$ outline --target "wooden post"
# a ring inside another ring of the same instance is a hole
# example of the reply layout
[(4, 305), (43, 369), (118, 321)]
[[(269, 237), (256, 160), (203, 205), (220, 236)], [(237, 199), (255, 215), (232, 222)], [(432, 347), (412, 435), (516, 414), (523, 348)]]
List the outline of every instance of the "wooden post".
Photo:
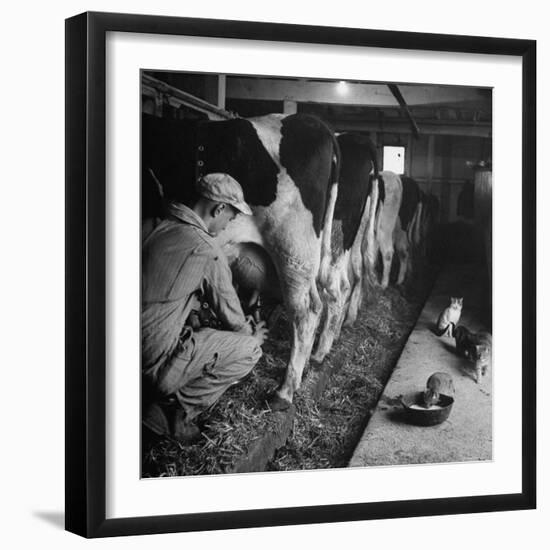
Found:
[(379, 139), (378, 138), (378, 132), (374, 131), (370, 131), (369, 136), (371, 140), (375, 147), (377, 157), (378, 169), (380, 173), (382, 170), (382, 155), (380, 146), (378, 144)]
[(426, 173), (428, 184), (428, 190), (431, 191), (432, 189), (432, 183), (434, 171), (434, 145), (435, 137), (432, 133), (428, 137), (428, 143), (427, 160)]
[(218, 77), (218, 89), (217, 106), (222, 109), (225, 109), (226, 99), (226, 75), (219, 74)]
[(226, 97), (226, 75), (206, 75), (204, 81), (204, 99), (209, 103), (222, 109), (225, 109)]
[(408, 141), (405, 154), (405, 175), (411, 177), (412, 177), (412, 167), (413, 145), (413, 135), (409, 133), (408, 137)]
[(163, 116), (163, 94), (159, 92), (155, 96), (155, 114), (158, 118)]
[(452, 136), (442, 136), (438, 138), (443, 140), (442, 172), (442, 178), (443, 182), (441, 207), (442, 205), (443, 222), (450, 222), (452, 218), (452, 206), (451, 201), (452, 197), (450, 180), (451, 178), (451, 167), (452, 145)]
[(371, 131), (369, 135), (371, 140), (375, 146), (378, 146), (378, 132), (374, 131)]
[(376, 145), (378, 154), (379, 164), (379, 170), (382, 171), (384, 170), (384, 136), (383, 132), (376, 132), (375, 137), (376, 135)]

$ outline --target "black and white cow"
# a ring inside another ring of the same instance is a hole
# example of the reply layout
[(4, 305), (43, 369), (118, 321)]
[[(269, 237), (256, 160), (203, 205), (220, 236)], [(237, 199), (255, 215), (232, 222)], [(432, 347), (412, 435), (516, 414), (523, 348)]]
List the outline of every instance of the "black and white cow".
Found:
[(365, 262), (365, 268), (371, 279), (376, 280), (376, 276), (374, 270), (375, 262), (378, 257), (378, 252), (380, 252), (382, 264), (382, 275), (380, 283), (381, 287), (385, 289), (389, 283), (390, 273), (394, 252), (394, 232), (399, 219), (398, 215), (401, 205), (403, 189), (401, 179), (398, 175), (390, 171), (382, 171), (379, 175), (383, 182), (384, 196), (379, 205), (376, 215), (375, 244), (373, 252), (369, 251), (367, 239), (363, 239), (363, 255), (365, 259), (372, 256), (371, 260)]
[(439, 201), (437, 197), (430, 193), (422, 193), (422, 208), (419, 232), (419, 251), (422, 258), (427, 257), (432, 243), (434, 231), (434, 227), (437, 222), (439, 213)]
[(322, 307), (317, 284), (323, 289), (328, 286), (331, 260), (331, 228), (337, 194), (338, 149), (333, 133), (323, 122), (313, 116), (272, 114), (255, 118), (196, 123), (164, 120), (147, 117), (143, 120), (143, 154), (142, 175), (152, 171), (163, 187), (166, 197), (186, 202), (191, 198), (195, 181), (200, 175), (215, 172), (227, 172), (241, 184), (246, 202), (252, 207), (254, 216), (237, 216), (219, 236), (220, 244), (231, 258), (240, 243), (253, 243), (264, 248), (272, 259), (293, 330), (293, 340), (285, 379), (271, 400), (272, 409), (286, 408), (292, 401), (294, 393), (299, 386), (305, 364), (309, 358)]
[(394, 233), (397, 250), (401, 264), (397, 283), (402, 283), (407, 272), (412, 270), (414, 264), (426, 258), (432, 235), (432, 230), (437, 218), (439, 207), (438, 199), (432, 194), (423, 192), (414, 179), (402, 176), (403, 190), (403, 204), (406, 200), (403, 217), (400, 216), (406, 239), (399, 239), (398, 230)]
[(402, 185), (403, 187), (402, 196), (402, 200), (399, 212), (399, 217), (402, 228), (406, 231), (410, 226), (417, 211), (418, 206), (422, 199), (422, 192), (417, 182), (413, 178), (406, 176), (401, 176)]
[(325, 302), (327, 308), (313, 360), (321, 363), (340, 334), (344, 319), (349, 326), (355, 321), (362, 298), (363, 290), (363, 271), (362, 242), (367, 231), (371, 233), (371, 244), (374, 239), (374, 220), (378, 197), (378, 168), (375, 147), (369, 138), (360, 134), (344, 133), (337, 136), (341, 157), (340, 177), (332, 227), (331, 250), (332, 258), (329, 270), (325, 277), (327, 284), (324, 291)]
[(422, 216), (423, 204), (422, 200), (423, 194), (416, 181), (412, 177), (401, 176), (402, 188), (402, 199), (398, 218), (396, 221), (393, 237), (395, 250), (399, 260), (399, 270), (397, 280), (397, 284), (402, 284), (405, 280), (407, 273), (411, 271), (412, 265), (412, 247), (420, 240), (420, 231)]

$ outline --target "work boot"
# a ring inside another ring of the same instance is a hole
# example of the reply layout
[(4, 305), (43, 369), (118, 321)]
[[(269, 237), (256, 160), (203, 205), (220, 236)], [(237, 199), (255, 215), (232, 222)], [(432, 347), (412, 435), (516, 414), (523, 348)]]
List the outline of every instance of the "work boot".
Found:
[(197, 441), (201, 436), (201, 431), (194, 421), (186, 418), (185, 410), (179, 408), (174, 411), (172, 434), (173, 438), (182, 443), (191, 443)]
[(170, 435), (170, 429), (167, 416), (163, 408), (157, 402), (153, 402), (144, 407), (142, 421), (143, 425), (149, 429), (152, 432), (158, 436)]

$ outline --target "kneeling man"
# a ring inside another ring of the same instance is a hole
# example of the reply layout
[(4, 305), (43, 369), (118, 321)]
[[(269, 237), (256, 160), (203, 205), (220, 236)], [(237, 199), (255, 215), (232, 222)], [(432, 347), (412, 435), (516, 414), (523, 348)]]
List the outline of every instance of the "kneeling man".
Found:
[[(214, 239), (238, 213), (251, 216), (251, 210), (245, 202), (240, 184), (228, 174), (214, 173), (202, 177), (196, 185), (197, 195), (192, 204), (171, 203), (168, 207), (168, 215), (142, 243), (142, 335), (143, 423), (158, 435), (169, 435), (181, 441), (190, 441), (201, 435), (194, 419), (218, 400), (228, 387), (242, 379), (250, 372), (261, 356), (261, 348), (267, 332), (264, 322), (255, 324), (245, 317), (232, 282), (231, 273), (226, 257)], [(200, 311), (207, 306), (216, 318), (216, 328), (200, 326)]]

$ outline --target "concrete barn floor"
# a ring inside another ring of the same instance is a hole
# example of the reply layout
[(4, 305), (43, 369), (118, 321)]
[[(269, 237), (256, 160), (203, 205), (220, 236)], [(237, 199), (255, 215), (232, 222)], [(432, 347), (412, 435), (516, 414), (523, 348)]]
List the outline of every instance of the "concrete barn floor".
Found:
[[(455, 462), (490, 460), (492, 456), (492, 367), (477, 385), (473, 378), (473, 364), (456, 355), (454, 338), (439, 337), (432, 331), (439, 314), (448, 304), (451, 296), (464, 296), (464, 305), (459, 323), (474, 331), (491, 330), (484, 316), (488, 295), (487, 289), (483, 282), (485, 278), (481, 267), (472, 265), (462, 266), (447, 266), (441, 273), (423, 309), (360, 441), (349, 463), (349, 467), (382, 465)], [(447, 372), (452, 376), (456, 392), (455, 401), (448, 420), (439, 425), (428, 427), (421, 427), (405, 423), (401, 418), (399, 396), (424, 389), (428, 377), (435, 372)]]

